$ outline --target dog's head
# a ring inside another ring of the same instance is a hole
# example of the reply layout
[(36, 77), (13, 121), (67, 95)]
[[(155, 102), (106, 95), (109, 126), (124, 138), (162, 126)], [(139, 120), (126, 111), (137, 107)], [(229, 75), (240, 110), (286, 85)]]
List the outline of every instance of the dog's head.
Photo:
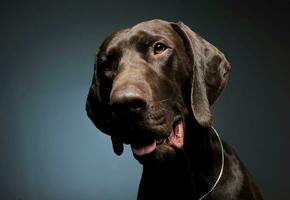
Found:
[(123, 150), (123, 144), (131, 144), (133, 152), (137, 159), (149, 154), (157, 158), (165, 155), (173, 148), (182, 148), (184, 136), (184, 120), (186, 116), (191, 114), (201, 126), (210, 127), (212, 123), (212, 117), (210, 108), (222, 91), (228, 79), (230, 65), (222, 53), (212, 45), (206, 41), (181, 22), (173, 23), (160, 20), (153, 20), (140, 23), (130, 28), (118, 31), (107, 37), (97, 52), (92, 83), (88, 95), (86, 107), (88, 115), (98, 129), (111, 136), (114, 150), (119, 156)]

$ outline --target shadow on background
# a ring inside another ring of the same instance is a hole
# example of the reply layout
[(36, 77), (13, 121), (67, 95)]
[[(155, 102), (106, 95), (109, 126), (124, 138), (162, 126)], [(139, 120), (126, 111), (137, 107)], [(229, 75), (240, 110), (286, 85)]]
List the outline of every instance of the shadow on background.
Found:
[(228, 86), (214, 107), (215, 126), (225, 140), (233, 145), (261, 187), (267, 199), (289, 199), (290, 172), (289, 147), (290, 76), (289, 59), (290, 54), (289, 3), (249, 3), (245, 1), (237, 3), (225, 0), (208, 3), (195, 1), (169, 1), (157, 2), (150, 0), (139, 3), (135, 1), (111, 1), (106, 2), (88, 1), (68, 1), (2, 2), (0, 8), (0, 59), (0, 199), (7, 200), (81, 200), (91, 199), (108, 200), (122, 199), (131, 200), (136, 198), (139, 180), (142, 168), (133, 158), (128, 147), (123, 156), (118, 157), (113, 154), (109, 138), (99, 133), (87, 117), (84, 109), (85, 101), (92, 75), (94, 54), (103, 39), (111, 32), (148, 19), (159, 18), (171, 21), (182, 21), (224, 52), (233, 67)]

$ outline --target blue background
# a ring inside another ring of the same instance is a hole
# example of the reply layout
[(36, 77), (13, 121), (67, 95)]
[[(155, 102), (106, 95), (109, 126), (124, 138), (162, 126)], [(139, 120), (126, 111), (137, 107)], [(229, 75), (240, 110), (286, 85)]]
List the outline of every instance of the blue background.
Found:
[(267, 199), (290, 199), (290, 174), (289, 147), (290, 75), (289, 4), (278, 1), (274, 3), (255, 3), (223, 1), (147, 1), (142, 2), (132, 1), (8, 1), (0, 3), (0, 158), (0, 200), (90, 200), (95, 199), (102, 200), (121, 199), (132, 200), (136, 198), (142, 167), (133, 159), (130, 148), (126, 147), (125, 152), (121, 157), (114, 155), (109, 138), (98, 131), (87, 117), (85, 111), (85, 102), (92, 76), (95, 51), (106, 36), (113, 31), (136, 24), (147, 19), (160, 18), (171, 21), (182, 21), (224, 52), (232, 66), (229, 84), (213, 109), (215, 120), (215, 127), (226, 141), (233, 145), (259, 184)]

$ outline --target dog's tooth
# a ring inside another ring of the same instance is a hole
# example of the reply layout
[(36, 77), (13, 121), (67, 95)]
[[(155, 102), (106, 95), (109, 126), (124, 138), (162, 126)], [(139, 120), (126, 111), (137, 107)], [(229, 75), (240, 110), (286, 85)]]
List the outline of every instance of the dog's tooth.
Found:
[(158, 139), (157, 142), (158, 145), (162, 143), (162, 139)]

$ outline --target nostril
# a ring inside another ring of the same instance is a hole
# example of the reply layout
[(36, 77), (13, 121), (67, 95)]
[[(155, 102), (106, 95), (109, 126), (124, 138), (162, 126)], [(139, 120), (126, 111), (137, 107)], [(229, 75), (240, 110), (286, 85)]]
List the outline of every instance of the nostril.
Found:
[(145, 100), (141, 99), (132, 99), (130, 103), (129, 102), (129, 106), (132, 112), (138, 113), (139, 112), (143, 112), (146, 106), (146, 104)]
[(112, 110), (112, 114), (116, 117), (114, 118), (119, 118), (126, 117), (127, 115), (136, 116), (133, 114), (138, 114), (140, 117), (141, 115), (145, 110), (147, 106), (147, 99), (144, 91), (132, 84), (127, 84), (116, 87), (112, 90), (110, 97), (110, 102)]
[(127, 98), (129, 97), (125, 98), (119, 99), (119, 101), (112, 103), (112, 111), (114, 116), (117, 117), (125, 116), (128, 114), (140, 114), (144, 112), (147, 104), (146, 101), (140, 98), (133, 97)]

